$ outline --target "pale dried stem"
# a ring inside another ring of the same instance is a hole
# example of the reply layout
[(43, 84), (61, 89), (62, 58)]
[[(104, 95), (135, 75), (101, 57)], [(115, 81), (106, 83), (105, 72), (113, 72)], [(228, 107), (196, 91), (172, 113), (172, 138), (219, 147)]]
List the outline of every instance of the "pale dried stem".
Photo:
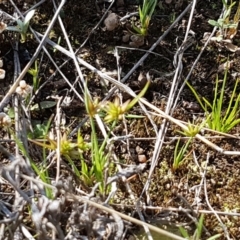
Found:
[[(184, 40), (184, 41), (177, 51), (174, 57), (174, 62), (177, 58), (178, 62), (176, 63), (174, 65), (177, 65), (171, 87), (165, 112), (168, 115), (172, 113), (173, 111), (172, 105), (173, 105), (174, 98), (177, 92), (179, 83), (180, 83), (182, 70), (183, 66), (182, 65), (183, 52), (186, 50), (185, 44), (187, 41), (189, 36), (189, 31), (192, 20), (194, 9), (195, 11), (196, 0), (194, 0), (191, 5), (191, 13), (188, 21), (188, 25)], [(148, 196), (148, 189), (150, 185), (151, 179), (151, 177), (158, 162), (159, 157), (163, 144), (166, 132), (167, 132), (167, 125), (168, 127), (167, 119), (164, 119), (163, 123), (161, 124), (160, 128), (155, 145), (153, 154), (151, 166), (149, 172), (148, 178), (144, 187), (142, 191), (142, 196), (145, 192)]]
[[(60, 15), (58, 15), (58, 20), (62, 31), (65, 39), (67, 43), (69, 50), (70, 48), (70, 53), (72, 54), (73, 58), (72, 58), (76, 69), (79, 77), (81, 81), (82, 85), (82, 86), (79, 84), (82, 91), (83, 93), (85, 89), (82, 87), (85, 87), (86, 83), (84, 80), (82, 72), (77, 61), (77, 59), (72, 47), (72, 46), (69, 39), (62, 21)], [(56, 12), (57, 8), (54, 0), (53, 1), (53, 2), (55, 10)], [(84, 102), (83, 98), (80, 98), (82, 102)]]
[[(103, 73), (102, 72), (80, 58), (77, 58), (80, 64), (84, 66), (93, 72), (97, 74), (102, 78), (107, 80), (113, 84), (115, 85), (115, 87), (127, 93), (133, 97), (134, 99), (137, 95), (132, 91), (133, 90), (121, 82), (118, 81)], [(182, 128), (183, 131), (188, 129), (187, 126), (180, 121), (168, 115), (157, 107), (150, 103), (146, 100), (141, 98), (139, 101), (149, 108), (153, 110), (157, 113), (162, 117), (165, 118), (170, 121)], [(195, 137), (206, 144), (210, 147), (219, 152), (228, 155), (240, 155), (240, 151), (227, 151), (221, 148), (214, 144), (206, 138), (205, 137), (200, 135), (201, 134), (197, 134)], [(46, 42), (49, 44), (66, 55), (72, 58), (72, 54), (68, 51), (57, 44), (53, 42), (49, 39), (47, 37)], [(42, 35), (38, 33), (39, 37), (40, 36)]]
[(4, 97), (0, 103), (0, 111), (2, 111), (2, 110), (8, 102), (10, 98), (15, 91), (20, 82), (24, 77), (27, 72), (36, 59), (43, 46), (45, 43), (45, 41), (51, 30), (62, 8), (66, 1), (67, 0), (62, 0), (50, 23), (43, 37), (33, 56), (29, 62), (22, 71), (20, 75), (18, 77), (15, 82)]
[(115, 214), (121, 217), (121, 218), (136, 224), (142, 226), (146, 226), (151, 230), (155, 232), (171, 238), (175, 240), (184, 240), (186, 239), (181, 237), (166, 231), (154, 226), (143, 222), (137, 219), (111, 209), (100, 204), (94, 202), (88, 199), (74, 195), (70, 195), (70, 194), (67, 196), (69, 200), (76, 200), (81, 202), (86, 203), (111, 214)]
[(206, 163), (203, 175), (204, 182), (203, 180), (204, 188), (205, 199), (207, 204), (207, 205), (212, 212), (216, 217), (218, 221), (224, 232), (226, 239), (231, 240), (231, 239), (228, 232), (227, 228), (224, 224), (221, 219), (218, 215), (216, 211), (214, 210), (209, 201), (208, 196), (207, 187), (206, 174), (209, 161), (210, 153), (208, 152), (207, 156)]

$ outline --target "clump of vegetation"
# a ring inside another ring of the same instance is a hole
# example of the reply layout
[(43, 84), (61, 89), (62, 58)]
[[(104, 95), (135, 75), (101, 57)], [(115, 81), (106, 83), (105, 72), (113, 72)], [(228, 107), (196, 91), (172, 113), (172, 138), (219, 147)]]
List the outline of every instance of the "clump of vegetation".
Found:
[(26, 36), (29, 26), (30, 21), (32, 18), (35, 12), (35, 10), (32, 10), (28, 12), (25, 17), (23, 21), (22, 21), (19, 19), (16, 20), (17, 24), (17, 26), (8, 26), (7, 25), (6, 30), (13, 31), (20, 33), (21, 37), (21, 41), (23, 44), (26, 40)]
[(220, 42), (221, 41), (225, 39), (232, 39), (236, 34), (239, 21), (240, 13), (240, 2), (239, 4), (236, 12), (234, 16), (233, 20), (230, 20), (232, 9), (236, 3), (231, 1), (229, 5), (228, 5), (227, 1), (223, 0), (222, 1), (225, 9), (223, 13), (222, 18), (219, 18), (217, 21), (213, 20), (212, 19), (208, 21), (208, 23), (215, 27), (218, 27), (219, 30), (215, 39), (216, 40)]
[[(185, 239), (192, 240), (198, 240), (202, 239), (203, 227), (205, 226), (203, 225), (204, 219), (204, 215), (202, 214), (198, 222), (197, 221), (197, 226), (195, 227), (197, 227), (193, 235), (191, 237), (188, 233), (183, 227), (179, 227), (179, 229), (182, 235)], [(207, 240), (214, 240), (219, 238), (223, 235), (221, 234), (217, 234), (211, 237), (207, 238)]]
[(203, 97), (201, 98), (192, 86), (187, 82), (188, 87), (190, 88), (197, 100), (200, 105), (204, 111), (206, 116), (206, 126), (210, 129), (226, 133), (232, 130), (236, 125), (240, 123), (239, 112), (240, 112), (239, 108), (240, 100), (240, 94), (236, 94), (237, 87), (238, 85), (239, 79), (236, 79), (235, 85), (233, 90), (231, 94), (230, 100), (226, 111), (224, 111), (223, 106), (225, 99), (225, 88), (227, 80), (227, 71), (226, 69), (224, 76), (221, 89), (219, 95), (219, 80), (217, 76), (216, 83), (214, 93), (214, 99), (212, 104), (207, 99)]
[(144, 0), (143, 2), (142, 9), (139, 5), (139, 13), (140, 21), (140, 25), (139, 27), (132, 24), (132, 26), (135, 32), (140, 35), (145, 36), (148, 34), (149, 24), (150, 26), (150, 21), (155, 10), (157, 4), (157, 0)]
[(191, 142), (192, 142), (192, 138), (190, 138), (187, 142), (183, 144), (181, 148), (179, 150), (179, 146), (181, 139), (178, 139), (177, 143), (175, 147), (173, 161), (172, 167), (172, 171), (175, 172), (185, 161), (186, 160), (187, 160), (189, 154), (186, 155), (186, 153)]

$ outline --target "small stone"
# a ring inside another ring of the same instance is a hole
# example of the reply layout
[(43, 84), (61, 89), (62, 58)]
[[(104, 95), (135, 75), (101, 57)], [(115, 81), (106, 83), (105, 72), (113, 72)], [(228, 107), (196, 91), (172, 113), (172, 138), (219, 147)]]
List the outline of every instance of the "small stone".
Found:
[(106, 28), (108, 31), (112, 31), (117, 28), (119, 24), (119, 20), (118, 15), (114, 13), (110, 13), (106, 19), (105, 19), (104, 23), (106, 27)]
[(139, 47), (143, 45), (144, 45), (144, 37), (139, 35), (133, 35), (130, 37), (131, 41), (129, 44), (130, 46), (135, 47)]
[(5, 77), (5, 70), (1, 69), (0, 70), (0, 79), (4, 79)]
[(125, 43), (129, 41), (130, 37), (131, 36), (127, 34), (122, 37), (122, 42), (126, 42)]
[(138, 155), (138, 161), (141, 163), (145, 163), (147, 160), (146, 156), (142, 154), (140, 155)]
[(11, 125), (11, 119), (8, 115), (3, 112), (1, 112), (0, 115), (0, 126), (2, 126), (6, 127)]
[(15, 91), (17, 94), (22, 95), (22, 88), (18, 86)]
[(20, 87), (24, 89), (24, 87), (25, 89), (27, 85), (25, 80), (21, 80), (19, 84)]
[(168, 182), (165, 186), (165, 189), (168, 190), (172, 187), (171, 186)]
[(144, 151), (140, 146), (136, 146), (136, 152), (140, 155), (142, 155)]
[(134, 42), (130, 42), (129, 45), (130, 47), (137, 48), (139, 46)]
[(7, 26), (4, 22), (0, 22), (0, 33), (2, 33), (7, 27)]

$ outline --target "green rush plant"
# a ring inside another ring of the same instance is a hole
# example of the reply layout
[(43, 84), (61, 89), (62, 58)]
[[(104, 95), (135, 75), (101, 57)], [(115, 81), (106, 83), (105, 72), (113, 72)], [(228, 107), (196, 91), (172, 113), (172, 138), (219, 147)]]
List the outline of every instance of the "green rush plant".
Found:
[(26, 35), (29, 25), (30, 21), (32, 18), (35, 12), (35, 10), (32, 10), (28, 12), (25, 17), (23, 21), (22, 21), (19, 19), (16, 20), (17, 24), (17, 26), (9, 26), (5, 29), (11, 31), (19, 32), (21, 36), (21, 41), (23, 44), (26, 40)]
[[(111, 169), (111, 165), (109, 162), (109, 154), (106, 149), (108, 139), (111, 133), (114, 129), (118, 121), (122, 120), (124, 116), (128, 117), (127, 113), (139, 100), (146, 92), (149, 86), (150, 82), (149, 80), (140, 93), (133, 100), (129, 100), (122, 104), (120, 102), (119, 98), (115, 98), (113, 102), (109, 101), (101, 106), (97, 100), (92, 100), (86, 85), (84, 95), (86, 111), (90, 119), (91, 133), (91, 164), (85, 162), (85, 161), (82, 157), (81, 162), (81, 169), (82, 177), (87, 185), (92, 185), (96, 182), (100, 183), (99, 189), (102, 194), (108, 190), (104, 184), (104, 172), (107, 166), (110, 171)], [(104, 115), (104, 122), (110, 124), (109, 130), (107, 136), (101, 144), (99, 143), (96, 130), (95, 121), (95, 116), (101, 109), (100, 114)], [(129, 117), (133, 117), (131, 114)]]
[[(93, 101), (88, 91), (87, 86), (85, 86), (85, 91), (84, 95), (85, 103), (86, 110), (90, 119), (91, 131), (91, 164), (87, 164), (84, 159), (85, 158), (81, 158), (81, 166), (82, 180), (89, 186), (93, 186), (95, 182), (96, 182), (100, 183), (99, 188), (100, 193), (103, 193), (107, 191), (107, 190), (104, 184), (104, 171), (106, 166), (108, 162), (109, 156), (107, 152), (105, 150), (107, 142), (109, 135), (105, 139), (101, 145), (100, 144), (98, 140), (95, 123), (94, 118), (100, 108), (100, 107), (97, 100)], [(115, 125), (116, 124), (114, 124), (109, 132), (109, 134), (110, 134)]]
[(200, 124), (196, 124), (192, 123), (189, 121), (188, 120), (187, 129), (183, 131), (178, 131), (182, 134), (188, 137), (196, 137), (194, 136), (200, 132), (200, 131), (204, 126), (206, 122), (207, 121), (204, 121)]
[[(189, 236), (188, 232), (184, 228), (180, 226), (179, 229), (181, 233), (181, 235), (185, 238), (189, 240), (201, 240), (203, 225), (204, 217), (203, 213), (200, 217), (200, 218), (196, 225), (198, 225), (195, 227), (197, 227), (193, 235), (194, 236)], [(213, 240), (217, 239), (222, 236), (221, 234), (217, 234), (211, 237), (207, 238), (207, 240)]]
[(186, 83), (190, 89), (193, 93), (206, 115), (206, 124), (208, 128), (225, 133), (229, 132), (232, 129), (238, 124), (240, 123), (239, 112), (240, 94), (236, 94), (236, 90), (238, 85), (239, 79), (236, 80), (234, 88), (231, 94), (230, 100), (227, 107), (225, 111), (223, 110), (224, 96), (227, 77), (227, 72), (226, 70), (223, 79), (222, 86), (219, 94), (219, 80), (217, 75), (214, 95), (214, 99), (212, 104), (207, 99), (203, 97), (201, 98), (192, 86), (187, 82)]
[(116, 123), (120, 120), (122, 120), (124, 116), (127, 118), (134, 118), (134, 117), (138, 118), (142, 116), (138, 116), (127, 114), (129, 110), (131, 110), (139, 100), (140, 98), (144, 96), (150, 84), (150, 80), (148, 80), (146, 84), (139, 94), (133, 99), (132, 100), (128, 100), (122, 104), (120, 102), (119, 98), (115, 98), (113, 102), (108, 101), (102, 109), (105, 114), (105, 116), (104, 121), (107, 123), (115, 122)]
[[(31, 166), (36, 174), (36, 175), (40, 177), (40, 178), (43, 182), (48, 184), (51, 185), (51, 183), (48, 172), (47, 168), (46, 155), (44, 150), (43, 159), (44, 159), (42, 163), (38, 165), (38, 164), (35, 163), (29, 155), (23, 144), (20, 140), (15, 137), (15, 141), (19, 149), (25, 158), (29, 159)], [(46, 195), (49, 199), (52, 199), (53, 197), (53, 192), (51, 188), (45, 187)], [(50, 125), (50, 120), (48, 126), (49, 127)]]
[(38, 62), (36, 59), (34, 68), (32, 68), (28, 70), (28, 73), (32, 75), (33, 79), (33, 88), (35, 92), (39, 87), (40, 81), (40, 79), (38, 77), (39, 70), (38, 66)]
[(174, 153), (174, 157), (172, 167), (172, 171), (175, 172), (187, 158), (187, 156), (185, 156), (186, 150), (187, 152), (188, 147), (192, 140), (192, 138), (190, 138), (180, 149), (179, 151), (179, 144), (181, 140), (182, 139), (178, 139), (177, 143), (175, 147)]
[(133, 23), (132, 26), (132, 27), (136, 33), (142, 35), (142, 36), (146, 36), (147, 35), (150, 22), (151, 18), (156, 6), (157, 2), (157, 0), (144, 0), (143, 2), (142, 9), (139, 5), (139, 11), (140, 25), (141, 23), (140, 27), (136, 27)]
[[(85, 142), (80, 132), (81, 131), (78, 131), (77, 140), (77, 142), (73, 142), (73, 141), (67, 138), (67, 134), (66, 133), (62, 134), (60, 142), (60, 153), (70, 164), (74, 172), (77, 176), (77, 177), (81, 178), (81, 174), (79, 170), (75, 164), (74, 160), (79, 159), (82, 153), (86, 151), (90, 148), (90, 144)], [(28, 140), (44, 148), (45, 149), (53, 150), (57, 150), (57, 140), (53, 140), (46, 136), (46, 138), (42, 140), (36, 140), (30, 139)]]

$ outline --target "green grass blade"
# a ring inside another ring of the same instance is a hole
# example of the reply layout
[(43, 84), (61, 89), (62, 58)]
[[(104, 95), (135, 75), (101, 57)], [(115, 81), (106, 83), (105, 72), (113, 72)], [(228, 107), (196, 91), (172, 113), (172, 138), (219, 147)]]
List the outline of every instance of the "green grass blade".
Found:
[[(211, 108), (212, 111), (213, 107), (208, 100), (204, 97), (202, 98), (205, 103), (205, 105)], [(207, 108), (208, 107), (205, 107), (206, 110), (204, 110), (206, 113)]]
[(150, 11), (148, 15), (149, 15), (150, 19), (151, 18), (153, 13), (154, 13), (157, 3), (157, 0), (152, 0), (154, 1), (151, 1)]
[(184, 238), (189, 239), (190, 237), (187, 231), (187, 230), (180, 226), (179, 229), (179, 230), (181, 234)]
[(187, 80), (186, 82), (187, 86), (188, 86), (194, 95), (201, 107), (206, 113), (207, 111), (207, 110), (200, 98), (195, 90), (190, 84)]
[(133, 23), (132, 26), (133, 30), (137, 32), (137, 33), (141, 35), (142, 33), (142, 32), (141, 28), (136, 27)]
[(178, 158), (178, 149), (180, 141), (180, 139), (178, 139), (177, 143), (174, 150), (174, 155), (173, 168), (176, 169), (178, 165), (178, 161), (179, 163)]
[(216, 78), (216, 83), (214, 91), (214, 98), (212, 106), (214, 109), (216, 106), (217, 99), (218, 93), (218, 82), (219, 84), (218, 75)]
[[(232, 114), (232, 112), (231, 109), (235, 94), (238, 83), (238, 79), (237, 79), (235, 84), (234, 87), (233, 91), (231, 95), (230, 102), (229, 102), (227, 110), (225, 115), (224, 120), (229, 116), (230, 110)], [(239, 104), (239, 94), (237, 98), (237, 99), (234, 105), (234, 109), (235, 107), (237, 108)]]
[(204, 216), (202, 213), (201, 216), (197, 224), (197, 239), (200, 239), (201, 238), (203, 226)]
[(222, 111), (221, 112), (222, 108), (222, 104), (221, 100), (218, 99), (216, 105), (216, 106), (213, 112), (214, 113), (213, 116), (213, 120), (216, 125), (217, 126), (215, 130), (222, 131), (222, 126), (223, 126), (221, 117)]
[(174, 170), (176, 170), (180, 165), (184, 159), (185, 158), (183, 158), (189, 145), (192, 140), (191, 137), (187, 142), (187, 143), (183, 145), (179, 151), (178, 153), (179, 142), (180, 144), (180, 140), (179, 138), (175, 148), (174, 153), (173, 169)]
[(150, 80), (148, 80), (144, 87), (141, 91), (128, 105), (126, 109), (126, 111), (128, 111), (138, 102), (140, 98), (144, 96), (150, 84)]
[(64, 156), (70, 164), (73, 169), (74, 173), (80, 178), (81, 178), (81, 174), (76, 166), (74, 162), (71, 158), (72, 157), (67, 156), (69, 155), (64, 155)]
[(223, 100), (225, 88), (226, 84), (227, 76), (227, 69), (225, 72), (222, 86), (220, 96), (218, 103), (219, 105), (219, 109), (218, 109), (221, 113), (222, 111)]

